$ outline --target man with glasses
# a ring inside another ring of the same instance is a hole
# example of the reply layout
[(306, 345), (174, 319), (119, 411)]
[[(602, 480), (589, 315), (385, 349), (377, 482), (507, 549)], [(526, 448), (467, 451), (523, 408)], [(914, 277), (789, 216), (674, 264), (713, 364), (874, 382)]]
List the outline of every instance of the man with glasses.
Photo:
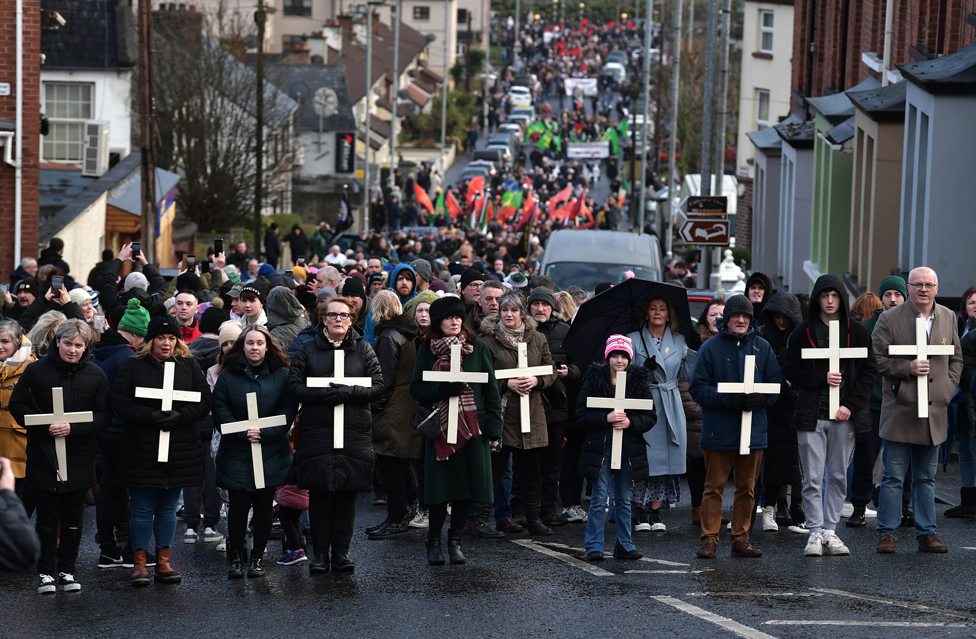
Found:
[[(895, 553), (898, 526), (902, 519), (902, 492), (905, 475), (910, 465), (912, 473), (911, 484), (918, 552), (944, 553), (949, 551), (936, 534), (935, 479), (940, 444), (947, 439), (947, 407), (958, 385), (963, 365), (954, 312), (934, 302), (938, 291), (938, 277), (933, 269), (922, 266), (911, 270), (908, 283), (909, 301), (879, 315), (873, 335), (873, 349), (877, 358), (879, 374), (884, 377), (880, 430), (884, 471), (880, 492), (877, 530), (880, 538), (877, 547), (878, 553)], [(924, 359), (911, 355), (890, 355), (889, 348), (894, 345), (917, 347), (916, 322), (920, 318), (925, 321), (927, 344), (934, 346), (952, 345), (953, 355), (931, 355)], [(918, 383), (927, 385), (927, 417), (920, 417)]]

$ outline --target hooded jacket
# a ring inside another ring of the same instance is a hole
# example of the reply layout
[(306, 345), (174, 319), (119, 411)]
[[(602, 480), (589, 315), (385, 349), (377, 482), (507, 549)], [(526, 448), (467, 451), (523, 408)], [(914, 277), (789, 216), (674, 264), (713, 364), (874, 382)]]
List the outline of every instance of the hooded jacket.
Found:
[(280, 349), (287, 351), (290, 345), (300, 332), (309, 326), (310, 322), (304, 316), (304, 308), (295, 296), (285, 287), (274, 287), (268, 295), (265, 310), (267, 314), (267, 327)]
[[(118, 332), (108, 328), (101, 336), (100, 340), (94, 345), (92, 361), (106, 374), (110, 387), (114, 382), (116, 377), (123, 364), (134, 355), (135, 351), (126, 339)], [(113, 416), (110, 425), (105, 429), (105, 433), (122, 433), (123, 423), (113, 407)]]
[(756, 271), (751, 274), (746, 281), (745, 294), (748, 298), (748, 292), (754, 283), (761, 283), (764, 287), (764, 295), (762, 301), (758, 303), (754, 303), (754, 309), (755, 317), (760, 318), (765, 306), (770, 300), (773, 294), (771, 278), (763, 273)]
[(537, 331), (546, 336), (555, 371), (560, 365), (566, 365), (569, 372), (565, 378), (556, 377), (552, 385), (543, 392), (548, 404), (546, 415), (547, 421), (551, 423), (566, 422), (572, 409), (575, 413), (575, 405), (569, 406), (567, 386), (573, 384), (579, 384), (582, 380), (582, 375), (577, 365), (573, 362), (564, 349), (563, 344), (570, 327), (568, 323), (559, 319), (554, 312), (548, 321), (537, 325)]
[[(408, 296), (403, 296), (397, 295), (402, 305), (404, 305), (418, 295), (417, 286), (417, 276), (415, 270), (409, 264), (398, 264), (390, 273), (387, 283), (387, 288), (396, 293), (395, 286), (397, 277), (401, 271), (408, 270), (413, 274), (414, 282), (414, 288)], [(373, 345), (375, 338), (375, 323), (372, 316), (372, 311), (371, 307), (367, 314), (363, 331), (364, 339), (368, 344)]]
[(841, 358), (841, 371), (844, 381), (841, 388), (840, 405), (849, 409), (858, 432), (868, 432), (872, 426), (868, 406), (877, 373), (877, 364), (873, 350), (871, 334), (863, 324), (851, 318), (843, 285), (839, 277), (827, 274), (818, 278), (811, 293), (807, 321), (800, 323), (789, 338), (784, 369), (784, 375), (796, 393), (796, 404), (792, 424), (798, 430), (814, 431), (821, 409), (821, 403), (826, 400), (828, 361), (823, 359), (802, 360), (802, 350), (808, 348), (818, 348), (816, 323), (824, 333), (828, 329), (820, 318), (820, 294), (827, 290), (837, 290), (840, 298), (840, 347), (845, 348), (867, 348), (868, 358)]
[[(770, 484), (785, 484), (794, 485), (801, 482), (799, 452), (797, 435), (792, 425), (796, 404), (796, 392), (784, 381), (781, 385), (779, 400), (767, 409), (768, 435), (768, 444), (764, 462), (764, 476)], [(760, 321), (760, 334), (770, 343), (781, 369), (785, 366), (789, 338), (803, 319), (799, 300), (792, 294), (782, 291), (774, 294), (764, 308)], [(789, 321), (788, 329), (781, 331), (777, 326), (773, 317), (776, 312), (782, 315)]]
[(416, 412), (418, 404), (410, 395), (409, 389), (415, 366), (417, 353), (416, 339), (419, 329), (410, 314), (402, 314), (376, 326), (375, 352), (383, 374), (383, 394), (379, 401), (373, 404), (372, 444), (375, 454), (406, 459), (419, 459), (422, 451), (422, 438), (419, 432), (411, 427), (409, 419)]
[(27, 453), (27, 431), (13, 417), (9, 409), (11, 396), (16, 384), (28, 365), (37, 360), (32, 353), (32, 344), (24, 335), (19, 350), (0, 365), (0, 457), (6, 457), (11, 460), (14, 476), (19, 479), (24, 478), (26, 469)]

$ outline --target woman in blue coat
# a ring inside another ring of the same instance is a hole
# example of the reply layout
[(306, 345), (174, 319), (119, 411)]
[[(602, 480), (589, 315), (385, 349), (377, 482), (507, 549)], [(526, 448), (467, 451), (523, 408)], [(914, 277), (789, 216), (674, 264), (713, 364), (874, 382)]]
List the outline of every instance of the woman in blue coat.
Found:
[[(274, 495), (277, 487), (284, 485), (292, 459), (288, 431), (295, 414), (295, 407), (287, 392), (289, 362), (264, 326), (255, 325), (245, 329), (228, 352), (213, 391), (212, 413), (215, 425), (222, 433), (216, 457), (217, 486), (228, 490), (229, 500), (228, 524), (229, 538), (228, 556), (231, 566), (228, 576), (232, 578), (243, 577), (247, 553), (245, 536), (249, 509), (253, 508), (253, 549), (247, 574), (249, 578), (264, 576), (263, 555), (272, 527)], [(224, 433), (223, 426), (249, 419), (247, 397), (251, 392), (257, 395), (259, 418), (284, 415), (284, 425), (265, 428), (250, 428), (244, 432)], [(261, 443), (265, 486), (259, 490), (255, 484), (251, 443)]]
[(666, 299), (658, 297), (647, 300), (643, 315), (645, 320), (641, 330), (627, 335), (634, 343), (634, 365), (651, 369), (651, 389), (659, 426), (646, 434), (649, 479), (635, 483), (632, 499), (635, 506), (635, 531), (665, 532), (666, 527), (659, 516), (663, 502), (674, 503), (680, 501), (679, 476), (686, 472), (687, 435), (685, 418), (678, 380), (690, 381), (696, 352), (689, 350), (684, 337), (678, 331), (677, 317), (673, 308)]

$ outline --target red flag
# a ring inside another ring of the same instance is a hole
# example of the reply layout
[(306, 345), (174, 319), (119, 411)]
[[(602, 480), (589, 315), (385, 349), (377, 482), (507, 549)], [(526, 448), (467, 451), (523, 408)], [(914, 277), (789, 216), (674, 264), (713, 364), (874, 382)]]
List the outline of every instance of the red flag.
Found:
[(483, 191), (484, 185), (484, 176), (477, 176), (472, 178), (468, 185), (467, 194), (467, 198), (469, 206), (469, 210), (472, 205), (475, 195), (479, 192)]
[(551, 207), (562, 202), (567, 201), (573, 192), (573, 186), (570, 184), (551, 198), (549, 203)]
[(566, 204), (552, 212), (550, 219), (555, 223), (566, 223), (574, 209), (576, 208), (576, 202)]
[(526, 195), (523, 204), (522, 208), (523, 214), (530, 213), (535, 206), (536, 202), (531, 192), (526, 192)]
[(428, 210), (431, 215), (434, 215), (434, 206), (426, 192), (426, 191), (415, 182), (413, 186), (418, 203)]
[(516, 207), (510, 206), (506, 206), (501, 209), (498, 216), (498, 222), (503, 224), (509, 220), (513, 216), (514, 216), (517, 210)]
[(452, 191), (448, 191), (446, 198), (446, 202), (447, 210), (451, 218), (455, 220), (462, 214), (462, 209)]

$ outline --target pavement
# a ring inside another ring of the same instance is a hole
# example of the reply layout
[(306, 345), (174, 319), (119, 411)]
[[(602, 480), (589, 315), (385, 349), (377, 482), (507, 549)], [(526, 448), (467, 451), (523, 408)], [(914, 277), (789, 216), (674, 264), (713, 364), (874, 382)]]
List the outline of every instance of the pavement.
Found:
[[(839, 534), (852, 551), (849, 557), (805, 558), (802, 551), (807, 537), (786, 531), (753, 533), (751, 541), (765, 552), (761, 559), (730, 558), (728, 532), (723, 532), (716, 560), (697, 560), (699, 528), (691, 525), (686, 485), (682, 485), (683, 501), (663, 516), (666, 533), (635, 533), (635, 543), (646, 559), (635, 562), (608, 560), (599, 565), (582, 562), (584, 526), (574, 523), (557, 529), (552, 537), (509, 536), (502, 540), (465, 539), (466, 566), (429, 567), (425, 562), (424, 530), (396, 540), (369, 542), (361, 530), (385, 518), (385, 508), (372, 506), (368, 494), (360, 497), (351, 556), (357, 563), (354, 574), (308, 575), (307, 564), (277, 566), (280, 543), (272, 540), (266, 577), (228, 581), (226, 557), (210, 544), (183, 545), (181, 522), (173, 548), (173, 565), (184, 575), (181, 585), (154, 585), (137, 590), (128, 585), (128, 569), (98, 570), (93, 506), (85, 508), (84, 539), (76, 577), (83, 587), (80, 593), (37, 596), (34, 575), (0, 575), (0, 637), (340, 637), (637, 637), (641, 636), (778, 639), (807, 637), (922, 638), (976, 636), (976, 615), (971, 572), (976, 568), (975, 521), (945, 519), (939, 504), (938, 532), (951, 551), (943, 556), (917, 553), (911, 532), (903, 528), (896, 555), (877, 555), (874, 519), (861, 529), (839, 528)], [(937, 478), (938, 495), (952, 502), (959, 481), (955, 464)], [(613, 548), (614, 525), (607, 525), (606, 547)], [(725, 495), (726, 511), (731, 507), (731, 485)], [(225, 520), (217, 528), (226, 535)]]

